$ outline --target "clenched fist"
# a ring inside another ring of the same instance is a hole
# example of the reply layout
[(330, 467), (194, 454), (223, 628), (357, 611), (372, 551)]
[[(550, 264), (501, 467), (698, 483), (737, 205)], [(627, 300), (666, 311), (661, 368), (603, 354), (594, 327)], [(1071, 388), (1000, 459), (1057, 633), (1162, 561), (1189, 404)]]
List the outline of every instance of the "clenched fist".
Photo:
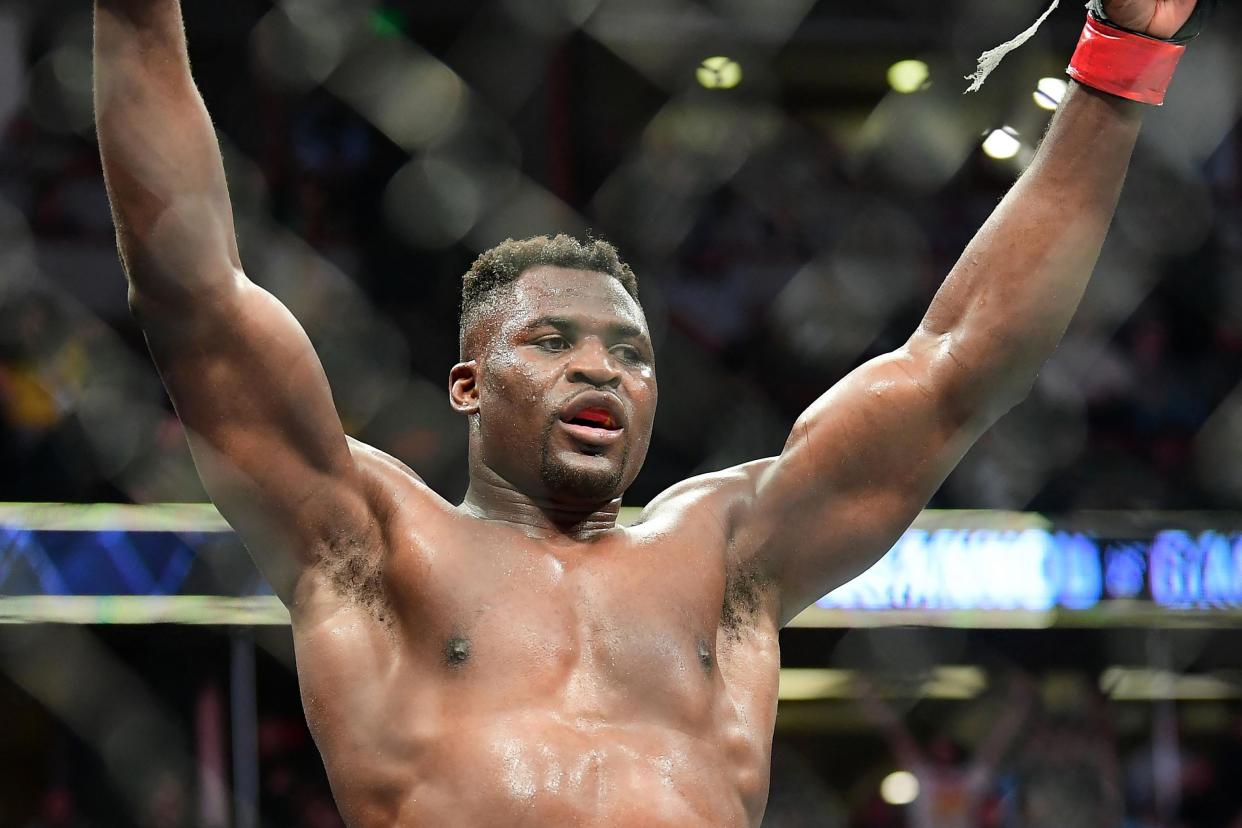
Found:
[(1102, 0), (1102, 7), (1108, 19), (1118, 26), (1154, 37), (1166, 39), (1171, 38), (1185, 25), (1195, 9), (1197, 0)]

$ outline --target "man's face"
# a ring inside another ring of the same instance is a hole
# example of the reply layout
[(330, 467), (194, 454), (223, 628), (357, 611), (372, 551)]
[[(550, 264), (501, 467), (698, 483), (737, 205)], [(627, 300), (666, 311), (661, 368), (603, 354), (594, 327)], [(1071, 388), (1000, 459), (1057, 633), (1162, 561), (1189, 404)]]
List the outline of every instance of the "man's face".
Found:
[(642, 310), (617, 281), (606, 274), (547, 266), (532, 268), (499, 294), (498, 307), (479, 325), (481, 346), (476, 367), (477, 411), (471, 425), (482, 462), (522, 492), (568, 504), (594, 505), (619, 497), (635, 479), (648, 451), (657, 397), (653, 350)]

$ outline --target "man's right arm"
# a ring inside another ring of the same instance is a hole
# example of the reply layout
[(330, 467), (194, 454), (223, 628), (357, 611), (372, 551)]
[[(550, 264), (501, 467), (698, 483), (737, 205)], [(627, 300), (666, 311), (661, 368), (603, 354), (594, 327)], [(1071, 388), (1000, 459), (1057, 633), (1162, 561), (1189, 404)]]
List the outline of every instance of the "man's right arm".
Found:
[(95, 7), (95, 99), (99, 145), (129, 289), (130, 306), (144, 330), (150, 350), (186, 431), (196, 466), (211, 499), (242, 538), (281, 599), (292, 608), (301, 576), (326, 555), (379, 554), (380, 537), (374, 506), (339, 420), (323, 369), (305, 332), (286, 308), (242, 272), (220, 152), (210, 119), (191, 77), (179, 0), (97, 0)]

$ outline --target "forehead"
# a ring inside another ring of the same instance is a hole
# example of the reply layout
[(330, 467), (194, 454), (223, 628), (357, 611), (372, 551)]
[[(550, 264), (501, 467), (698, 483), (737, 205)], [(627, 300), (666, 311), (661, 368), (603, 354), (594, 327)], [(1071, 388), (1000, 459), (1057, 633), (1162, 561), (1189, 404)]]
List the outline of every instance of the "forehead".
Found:
[(513, 284), (506, 315), (510, 326), (519, 327), (544, 316), (572, 316), (588, 321), (631, 323), (646, 332), (648, 328), (641, 308), (616, 279), (607, 274), (594, 271), (551, 266), (540, 266), (527, 271)]

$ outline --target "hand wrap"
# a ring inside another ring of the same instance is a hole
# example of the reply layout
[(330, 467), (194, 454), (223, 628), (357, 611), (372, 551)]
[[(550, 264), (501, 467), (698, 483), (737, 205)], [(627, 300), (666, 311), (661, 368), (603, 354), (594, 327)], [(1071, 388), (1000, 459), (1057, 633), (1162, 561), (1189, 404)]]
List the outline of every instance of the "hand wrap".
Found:
[(1172, 39), (1162, 39), (1125, 29), (1109, 21), (1104, 14), (1100, 0), (1093, 0), (1089, 5), (1087, 21), (1067, 73), (1077, 82), (1116, 96), (1152, 105), (1163, 105), (1166, 92), (1187, 43), (1199, 34), (1204, 21), (1217, 0), (1200, 0), (1188, 21)]

